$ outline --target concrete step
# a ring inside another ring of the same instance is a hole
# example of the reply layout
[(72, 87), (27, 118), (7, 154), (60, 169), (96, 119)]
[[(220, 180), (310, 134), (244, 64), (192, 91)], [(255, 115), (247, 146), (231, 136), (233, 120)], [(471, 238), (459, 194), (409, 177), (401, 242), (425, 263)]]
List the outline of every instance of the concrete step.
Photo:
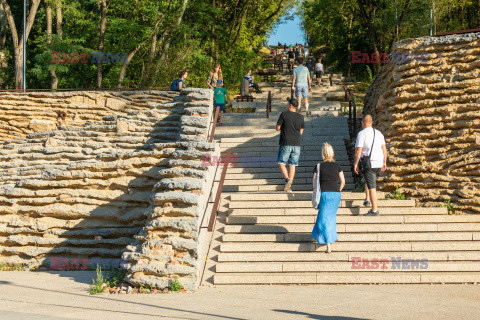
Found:
[[(299, 210), (298, 208), (255, 208), (251, 209), (233, 209), (229, 211), (229, 216), (262, 216), (303, 215), (317, 216), (318, 210), (311, 208), (303, 208)], [(411, 216), (416, 215), (447, 215), (447, 208), (429, 207), (418, 207), (404, 208), (393, 207), (389, 208), (382, 208), (381, 213), (382, 216), (387, 215)], [(355, 216), (366, 214), (370, 208), (339, 208), (337, 212), (337, 217), (342, 215)], [(293, 195), (297, 193), (280, 193), (287, 195)], [(247, 195), (252, 193), (246, 193)], [(243, 194), (235, 193), (241, 195)]]
[[(225, 185), (223, 188), (223, 192), (269, 192), (274, 191), (283, 192), (284, 186), (284, 181), (282, 184), (278, 184), (258, 185), (250, 184), (252, 185)], [(294, 193), (298, 191), (312, 191), (312, 186), (311, 182), (306, 184), (294, 184), (291, 189)], [(344, 190), (347, 191), (351, 191), (355, 189), (355, 186), (352, 184), (346, 184)]]
[[(300, 192), (291, 194), (283, 193), (262, 193), (240, 194), (230, 194), (230, 201), (293, 201), (291, 200), (300, 201), (310, 201), (312, 197), (312, 194), (308, 192)], [(342, 200), (361, 200), (363, 201), (365, 197), (365, 193), (342, 192)], [(383, 199), (385, 196), (385, 192), (377, 192), (378, 199)]]
[[(272, 163), (272, 167), (240, 167), (238, 162), (235, 162), (235, 165), (230, 165), (227, 172), (229, 173), (243, 173), (247, 174), (268, 173), (278, 173), (280, 172), (276, 163)], [(312, 177), (312, 171), (315, 165), (311, 166), (296, 166), (296, 174), (304, 172), (310, 173)], [(349, 165), (347, 166), (343, 165), (342, 168), (345, 172), (351, 172), (351, 169)], [(348, 164), (345, 161), (344, 164)]]
[[(250, 183), (259, 184), (263, 183), (257, 183), (257, 180), (266, 181), (273, 183), (280, 184), (285, 182), (280, 172), (274, 173), (268, 173), (246, 174), (238, 174), (230, 173), (229, 174), (227, 170), (226, 180), (244, 180), (245, 184), (252, 184)], [(303, 173), (296, 173), (295, 177), (293, 182), (300, 181), (304, 182), (304, 178), (310, 181), (305, 181), (305, 183), (312, 183), (312, 179), (313, 175), (312, 173), (305, 172)], [(345, 179), (347, 183), (353, 183), (353, 179), (350, 174), (350, 176), (346, 175)], [(300, 183), (302, 182), (297, 182), (297, 184)]]
[[(230, 167), (235, 168), (255, 169), (259, 168), (268, 168), (274, 172), (279, 172), (278, 165), (276, 161), (266, 161), (271, 160), (270, 158), (264, 159), (266, 158), (253, 158), (243, 160), (246, 162), (240, 162), (241, 158), (238, 162), (235, 158), (235, 162), (232, 161), (229, 165), (229, 171)], [(301, 159), (302, 161), (299, 162), (299, 166), (297, 166), (295, 170), (305, 168), (305, 172), (313, 172), (314, 168), (319, 161), (318, 160), (314, 161)], [(351, 165), (349, 161), (345, 160), (340, 160), (342, 161), (337, 161), (342, 167), (343, 170), (350, 172), (349, 167), (351, 170)], [(277, 170), (273, 170), (274, 167)]]
[[(278, 151), (279, 146), (278, 143), (278, 139), (274, 139), (267, 141), (256, 141), (233, 143), (221, 143), (220, 147), (222, 151), (226, 150), (230, 150), (236, 152), (240, 152), (245, 150), (248, 151), (265, 151), (267, 150)], [(345, 143), (342, 136), (341, 139), (326, 139), (328, 138), (320, 139), (305, 139), (301, 146), (301, 151), (320, 150), (323, 146), (323, 142), (329, 142), (335, 150), (337, 148), (341, 148), (345, 149)]]
[[(270, 201), (265, 201), (236, 202), (229, 202), (229, 209), (255, 208), (311, 208), (311, 201), (283, 201), (280, 203), (277, 201)], [(380, 209), (386, 207), (415, 207), (415, 200), (378, 200), (378, 206)], [(340, 208), (363, 207), (363, 200), (342, 200), (340, 204)]]
[(370, 271), (366, 272), (336, 273), (334, 272), (310, 273), (288, 273), (284, 274), (268, 273), (258, 273), (224, 274), (220, 273), (215, 275), (213, 283), (217, 285), (226, 284), (321, 284), (388, 284), (411, 283), (473, 283), (480, 282), (480, 273), (476, 272), (471, 272), (467, 273), (461, 272), (436, 272), (426, 273), (416, 272), (394, 273), (380, 272), (374, 273)]
[(254, 262), (246, 263), (230, 262), (217, 264), (216, 269), (216, 273), (269, 273), (316, 272), (364, 272), (368, 270), (372, 272), (387, 273), (446, 272), (480, 272), (480, 263), (477, 261), (456, 261), (430, 262), (419, 254), (417, 259), (410, 260), (406, 259), (402, 262), (401, 256), (393, 258), (398, 259), (396, 263), (394, 259), (381, 259), (384, 261), (348, 262), (324, 262), (320, 263), (312, 262), (297, 263), (293, 262)]
[[(409, 224), (438, 223), (480, 223), (480, 216), (464, 215), (459, 216), (443, 215), (406, 216), (402, 215), (384, 215), (376, 217), (375, 223), (394, 224)], [(293, 215), (285, 216), (279, 215), (277, 216), (260, 216), (256, 217), (252, 216), (231, 216), (227, 218), (227, 223), (230, 225), (254, 225), (299, 224), (314, 224), (316, 220), (315, 215)], [(356, 224), (372, 223), (372, 217), (366, 216), (350, 216), (344, 215), (337, 217), (337, 224)], [(473, 240), (471, 237), (466, 240)]]
[[(444, 242), (445, 241), (401, 242), (396, 241), (386, 242), (336, 242), (333, 246), (333, 250), (337, 252), (365, 251), (370, 252), (395, 251), (408, 251), (413, 252), (434, 251), (453, 251), (457, 250), (461, 251), (476, 250), (480, 250), (480, 241), (466, 241)], [(283, 243), (257, 242), (247, 242), (241, 243), (229, 242), (220, 244), (220, 251), (225, 252), (304, 252), (325, 251), (325, 246), (321, 246), (313, 242)]]
[[(337, 224), (337, 232), (350, 232), (354, 233), (377, 232), (383, 233), (398, 232), (436, 232), (441, 231), (480, 232), (480, 225), (475, 223), (451, 223), (407, 224), (378, 224), (372, 219), (372, 224)], [(225, 225), (225, 233), (276, 233), (280, 234), (289, 233), (311, 233), (314, 224), (284, 224), (280, 225)], [(475, 249), (466, 249), (470, 251)]]
[[(372, 242), (397, 241), (445, 241), (447, 245), (451, 241), (468, 241), (475, 238), (479, 239), (480, 233), (470, 232), (433, 232), (411, 233), (406, 232), (402, 233), (386, 233), (382, 234), (370, 233), (357, 233), (353, 234), (345, 233), (338, 233), (339, 237), (338, 242), (359, 242), (363, 241)], [(315, 241), (310, 234), (230, 234), (224, 234), (222, 238), (223, 242), (274, 242), (279, 243), (286, 242), (315, 242)]]
[(402, 257), (402, 259), (418, 259), (419, 257), (433, 261), (480, 261), (480, 252), (476, 251), (452, 251), (430, 252), (399, 252), (395, 251), (389, 252), (338, 252), (334, 251), (330, 254), (326, 254), (321, 251), (319, 252), (238, 252), (220, 253), (218, 256), (218, 262), (288, 262), (296, 262), (313, 261), (317, 262), (330, 261), (352, 261), (352, 258), (360, 257), (363, 259), (391, 259), (391, 257)]

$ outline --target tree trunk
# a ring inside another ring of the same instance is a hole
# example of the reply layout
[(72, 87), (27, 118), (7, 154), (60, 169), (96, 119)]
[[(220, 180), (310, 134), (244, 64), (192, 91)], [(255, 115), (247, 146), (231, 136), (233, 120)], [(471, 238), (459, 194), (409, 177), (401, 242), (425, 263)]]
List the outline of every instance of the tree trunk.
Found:
[[(144, 39), (146, 40), (141, 41), (135, 49), (129, 53), (121, 69), (118, 79), (117, 84), (117, 89), (121, 89), (123, 85), (123, 81), (126, 73), (126, 71), (130, 62), (133, 57), (141, 47), (143, 44), (148, 38)], [(165, 16), (162, 16), (156, 21), (155, 26), (150, 36), (148, 37), (152, 37), (152, 36), (157, 34), (157, 31), (161, 21), (163, 21), (164, 17)]]
[(62, 26), (63, 22), (62, 9), (61, 4), (61, 0), (57, 0), (56, 3), (56, 31), (58, 36), (61, 41), (63, 37), (63, 30)]
[(130, 62), (133, 57), (141, 47), (141, 44), (134, 49), (134, 50), (129, 53), (122, 67), (118, 78), (117, 85), (117, 89), (121, 89), (123, 85), (123, 81), (126, 73), (126, 71)]
[[(175, 31), (180, 25), (182, 21), (186, 8), (188, 4), (189, 0), (183, 0), (183, 3), (177, 18), (176, 23), (175, 23), (173, 28), (170, 33)], [(167, 39), (163, 49), (163, 51), (160, 57), (160, 61), (164, 61), (162, 60), (164, 59), (166, 54), (168, 51), (171, 44), (171, 39), (172, 39), (169, 35), (169, 38)]]
[[(370, 10), (370, 14), (371, 15), (367, 15), (364, 5), (364, 0), (357, 0), (360, 10), (361, 15), (363, 19), (368, 30), (369, 35), (372, 47), (373, 47), (373, 52), (378, 56), (376, 57), (380, 57), (378, 48), (378, 40), (377, 33), (375, 27), (373, 23), (373, 18), (374, 14), (372, 14), (372, 10)], [(376, 63), (375, 66), (376, 71), (380, 70), (381, 64), (381, 59), (379, 58)], [(370, 9), (372, 4), (370, 2)]]
[(15, 89), (21, 89), (24, 81), (23, 76), (23, 37), (28, 40), (29, 34), (33, 25), (38, 8), (41, 0), (31, 0), (30, 12), (29, 12), (27, 17), (26, 34), (22, 34), (21, 38), (19, 36), (11, 10), (6, 0), (0, 0), (0, 2), (3, 6), (4, 11), (8, 22), (11, 33), (14, 46), (15, 66)]
[(3, 6), (1, 2), (0, 5), (0, 50), (4, 48), (6, 42), (7, 26), (7, 21), (5, 11)]
[[(351, 32), (353, 25), (353, 14), (350, 18), (349, 24), (348, 35), (348, 40), (347, 49), (350, 54), (351, 50)], [(352, 62), (350, 58), (349, 60), (348, 65), (348, 71), (347, 76), (350, 77), (351, 77)]]
[[(47, 29), (47, 44), (51, 46), (52, 36), (52, 9), (49, 3), (50, 2), (45, 2), (46, 9)], [(51, 81), (51, 89), (57, 89), (58, 87), (58, 78), (57, 76), (53, 65), (50, 65), (50, 70), (49, 70)]]
[[(107, 11), (106, 0), (98, 0), (101, 12), (100, 25), (99, 36), (99, 40), (98, 51), (102, 53), (103, 53), (104, 47), (104, 42), (106, 27), (106, 19)], [(102, 55), (101, 53), (97, 63), (97, 88), (102, 88), (103, 75), (102, 72)]]

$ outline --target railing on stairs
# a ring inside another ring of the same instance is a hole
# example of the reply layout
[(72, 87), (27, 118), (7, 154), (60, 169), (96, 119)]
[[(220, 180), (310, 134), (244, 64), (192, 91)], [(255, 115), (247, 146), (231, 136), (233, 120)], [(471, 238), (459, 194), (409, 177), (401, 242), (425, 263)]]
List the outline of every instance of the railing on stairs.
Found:
[(354, 95), (353, 91), (346, 86), (345, 87), (345, 99), (348, 100), (349, 104), (349, 119), (348, 117), (350, 124), (353, 120), (353, 126), (355, 134), (357, 131), (357, 109)]
[(266, 118), (269, 118), (269, 113), (271, 112), (272, 104), (272, 98), (271, 91), (269, 91), (267, 100), (266, 109)]
[(213, 142), (216, 126), (217, 123), (220, 110), (220, 107), (217, 107), (215, 113), (214, 119), (212, 124), (211, 125), (211, 131), (209, 135), (208, 141), (211, 142)]
[[(223, 166), (221, 175), (219, 180), (214, 180), (213, 183), (208, 199), (211, 199), (214, 189), (213, 185), (218, 182), (218, 185), (215, 198), (213, 202), (209, 201), (206, 208), (206, 211), (209, 206), (208, 205), (214, 203), (207, 228), (208, 232), (212, 232), (214, 227), (215, 222), (221, 195), (226, 175), (227, 170), (231, 159), (232, 152), (228, 152), (226, 156), (224, 157), (221, 156), (218, 162), (218, 164), (215, 170), (215, 177), (217, 176), (218, 168), (221, 166)], [(218, 119), (220, 111), (220, 107), (217, 107), (215, 113), (213, 121), (208, 139), (209, 142), (213, 142), (215, 133), (216, 126)]]
[(214, 201), (212, 210), (208, 226), (208, 231), (212, 233), (214, 226), (215, 222), (222, 191), (226, 175), (230, 161), (232, 152), (230, 150), (225, 157), (223, 161), (223, 165), (222, 163), (220, 160), (219, 162), (219, 166), (224, 165), (223, 166), (222, 172), (220, 178), (221, 179), (213, 182), (219, 182), (218, 186), (215, 199)]

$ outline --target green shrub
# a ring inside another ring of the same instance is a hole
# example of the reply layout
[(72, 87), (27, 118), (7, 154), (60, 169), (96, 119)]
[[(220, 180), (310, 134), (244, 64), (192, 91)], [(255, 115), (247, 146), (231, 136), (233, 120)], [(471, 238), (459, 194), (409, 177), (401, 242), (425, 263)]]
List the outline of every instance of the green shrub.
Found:
[(115, 270), (111, 270), (108, 274), (106, 282), (108, 286), (112, 287), (116, 287), (117, 286), (123, 281), (127, 273), (127, 270), (121, 269), (113, 269)]
[(404, 200), (406, 199), (405, 195), (400, 192), (398, 186), (394, 191), (390, 193), (385, 196), (385, 199), (400, 200)]
[(452, 204), (450, 200), (448, 200), (444, 202), (443, 207), (446, 207), (448, 211), (448, 214), (455, 214), (455, 208), (453, 202)]
[(171, 291), (179, 291), (183, 289), (183, 285), (179, 282), (177, 276), (172, 282), (169, 287)]
[(102, 287), (105, 282), (101, 267), (97, 265), (96, 272), (96, 279), (93, 280), (93, 284), (91, 285), (90, 286), (89, 292), (93, 295), (102, 293), (103, 291), (103, 287)]

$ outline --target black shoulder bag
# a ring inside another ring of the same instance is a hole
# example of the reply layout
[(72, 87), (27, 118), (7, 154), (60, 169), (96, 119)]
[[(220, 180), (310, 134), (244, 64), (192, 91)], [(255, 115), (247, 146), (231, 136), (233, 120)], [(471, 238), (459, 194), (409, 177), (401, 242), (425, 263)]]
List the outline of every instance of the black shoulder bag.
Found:
[(371, 161), (371, 157), (373, 150), (375, 139), (375, 129), (372, 127), (374, 134), (372, 145), (370, 152), (371, 153), (367, 156), (362, 157), (360, 160), (360, 168), (362, 172), (366, 172), (367, 170), (372, 169)]

